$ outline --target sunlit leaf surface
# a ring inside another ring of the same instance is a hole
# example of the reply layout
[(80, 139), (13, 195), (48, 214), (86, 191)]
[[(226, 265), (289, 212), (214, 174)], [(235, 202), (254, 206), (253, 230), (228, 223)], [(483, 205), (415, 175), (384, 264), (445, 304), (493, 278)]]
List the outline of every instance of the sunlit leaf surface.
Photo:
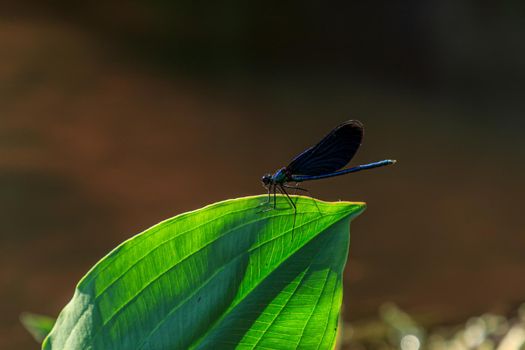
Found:
[(99, 262), (80, 282), (70, 303), (63, 309), (53, 329), (42, 345), (44, 349), (293, 349), (328, 349), (333, 347), (342, 297), (342, 271), (347, 258), (350, 220), (364, 210), (364, 203), (342, 202), (328, 203), (297, 196), (297, 214), (287, 203), (285, 197), (278, 197), (278, 209), (261, 212), (260, 204), (267, 199), (264, 195), (220, 202), (167, 220), (126, 241)]

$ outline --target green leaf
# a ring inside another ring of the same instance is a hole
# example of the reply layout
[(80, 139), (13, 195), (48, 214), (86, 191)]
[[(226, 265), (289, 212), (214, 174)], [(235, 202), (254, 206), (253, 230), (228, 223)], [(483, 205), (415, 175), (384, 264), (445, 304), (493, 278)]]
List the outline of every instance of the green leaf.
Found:
[(47, 316), (40, 315), (29, 313), (22, 313), (20, 316), (20, 321), (24, 326), (31, 334), (36, 341), (40, 343), (50, 332), (54, 325), (55, 321), (54, 319)]
[(342, 272), (347, 258), (349, 239), (349, 221), (365, 209), (364, 203), (337, 202), (327, 203), (304, 197), (293, 197), (297, 204), (297, 212), (290, 208), (285, 197), (278, 196), (278, 209), (261, 212), (261, 204), (267, 196), (256, 196), (220, 202), (167, 220), (126, 241), (97, 263), (78, 285), (72, 300), (62, 311), (53, 329), (42, 345), (44, 349), (251, 349), (330, 349), (334, 344), (342, 296)]

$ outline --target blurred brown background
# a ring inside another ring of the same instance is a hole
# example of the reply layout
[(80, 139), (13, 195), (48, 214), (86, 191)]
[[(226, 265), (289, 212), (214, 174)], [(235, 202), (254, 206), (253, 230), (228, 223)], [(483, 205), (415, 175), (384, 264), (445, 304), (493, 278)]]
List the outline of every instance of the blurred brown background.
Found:
[(38, 347), (17, 320), (23, 310), (56, 316), (72, 295), (76, 282), (99, 259), (120, 242), (167, 217), (224, 199), (261, 193), (260, 176), (283, 165), (342, 121), (357, 117), (366, 124), (365, 142), (353, 164), (395, 157), (399, 162), (396, 166), (308, 184), (315, 197), (328, 200), (344, 199), (368, 202), (368, 210), (352, 225), (352, 243), (345, 283), (345, 318), (350, 321), (370, 317), (384, 301), (393, 301), (410, 312), (428, 313), (447, 323), (492, 309), (503, 312), (525, 299), (525, 238), (522, 215), (525, 167), (525, 95), (525, 2), (514, 0), (496, 2), (443, 0), (328, 3), (322, 2), (262, 2), (129, 1), (81, 2), (57, 0), (45, 3), (28, 0), (0, 7), (0, 349), (29, 349)]

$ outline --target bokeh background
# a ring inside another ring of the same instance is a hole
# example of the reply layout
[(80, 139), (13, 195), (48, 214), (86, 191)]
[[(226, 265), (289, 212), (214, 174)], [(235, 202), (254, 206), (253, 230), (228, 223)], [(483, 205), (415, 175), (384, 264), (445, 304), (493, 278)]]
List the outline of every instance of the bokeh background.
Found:
[(345, 321), (350, 323), (374, 317), (383, 303), (391, 301), (410, 314), (424, 314), (439, 325), (458, 323), (485, 312), (508, 314), (525, 299), (525, 232), (523, 226), (525, 159), (525, 2), (517, 0), (491, 1), (420, 0), (331, 3), (315, 2), (229, 1), (225, 2), (113, 0), (95, 2), (23, 0), (0, 6), (0, 349), (34, 349), (38, 346), (20, 324), (18, 316), (24, 310), (55, 316), (71, 297), (76, 283), (98, 259), (122, 241), (165, 218), (223, 199), (263, 193), (259, 176), (282, 166), (341, 122), (354, 117), (366, 125), (365, 141), (353, 164), (392, 158), (398, 159), (398, 165), (309, 184), (312, 193), (320, 199), (366, 201), (369, 209), (353, 223), (350, 257), (345, 274)]

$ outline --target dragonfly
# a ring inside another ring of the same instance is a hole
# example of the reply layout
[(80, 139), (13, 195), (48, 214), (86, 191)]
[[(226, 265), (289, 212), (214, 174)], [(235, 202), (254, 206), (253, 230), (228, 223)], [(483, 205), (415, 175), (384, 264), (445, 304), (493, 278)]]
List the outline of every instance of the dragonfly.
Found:
[[(271, 204), (271, 196), (273, 192), (273, 209), (276, 209), (276, 194), (278, 191), (285, 195), (292, 206), (296, 211), (296, 206), (286, 189), (298, 190), (308, 192), (308, 190), (297, 186), (298, 184), (307, 181), (325, 179), (389, 165), (396, 163), (396, 160), (388, 159), (344, 169), (341, 169), (346, 166), (355, 155), (363, 140), (364, 128), (362, 123), (357, 120), (349, 120), (336, 127), (314, 146), (307, 149), (294, 158), (287, 166), (281, 168), (272, 174), (269, 173), (262, 176), (261, 180), (268, 193), (268, 200), (265, 204)], [(295, 186), (290, 186), (290, 183), (295, 183)]]

